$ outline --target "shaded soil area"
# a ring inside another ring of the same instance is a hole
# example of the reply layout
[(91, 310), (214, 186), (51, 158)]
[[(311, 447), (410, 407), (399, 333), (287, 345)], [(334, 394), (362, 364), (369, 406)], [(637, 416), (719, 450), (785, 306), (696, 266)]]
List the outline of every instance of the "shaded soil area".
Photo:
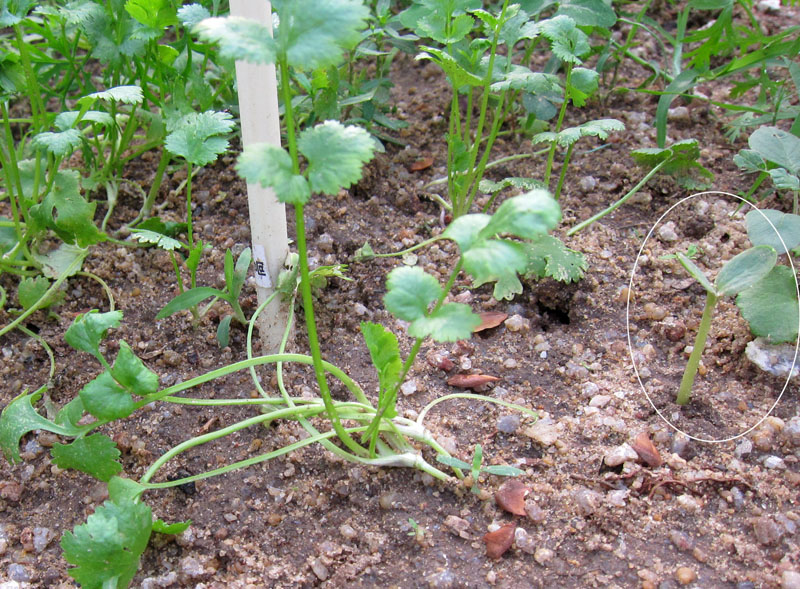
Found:
[[(731, 439), (759, 422), (784, 390), (784, 380), (761, 373), (742, 353), (751, 335), (732, 302), (720, 303), (691, 405), (680, 407), (673, 400), (702, 311), (704, 293), (667, 254), (699, 245), (698, 264), (712, 272), (748, 245), (738, 202), (718, 193), (691, 200), (670, 215), (675, 235), (656, 229), (643, 248), (632, 283), (631, 274), (645, 236), (668, 208), (689, 194), (668, 178), (655, 178), (625, 207), (564, 242), (587, 257), (588, 269), (580, 283), (532, 282), (512, 301), (494, 301), (490, 286), (475, 288), (461, 275), (451, 295), (477, 311), (503, 311), (506, 322), (453, 345), (425, 343), (397, 409), (412, 418), (431, 400), (460, 390), (445, 384), (454, 373), (484, 373), (501, 378), (483, 393), (539, 411), (538, 422), (489, 403), (453, 399), (437, 406), (425, 421), (446, 449), (467, 461), (480, 443), (488, 463), (515, 465), (526, 472), (518, 479), (528, 487), (524, 516), (510, 516), (493, 498), (505, 479), (491, 476), (479, 480), (480, 495), (456, 481), (446, 485), (413, 470), (369, 468), (345, 462), (316, 446), (223, 476), (145, 495), (155, 516), (166, 521), (192, 519), (191, 528), (176, 538), (154, 535), (134, 587), (660, 587), (790, 587), (800, 573), (800, 463), (800, 420), (797, 385), (790, 384), (770, 416), (742, 438), (711, 444), (690, 438)], [(440, 211), (424, 186), (444, 174), (446, 118), (450, 95), (438, 68), (400, 56), (395, 62), (393, 101), (408, 127), (371, 163), (358, 186), (333, 198), (317, 198), (307, 207), (310, 251), (317, 264), (348, 264), (347, 280), (333, 279), (315, 294), (323, 355), (374, 394), (378, 382), (358, 328), (361, 320), (379, 322), (397, 332), (404, 355), (412, 345), (404, 327), (382, 307), (386, 273), (403, 262), (395, 257), (352, 263), (356, 250), (368, 241), (376, 252), (397, 252), (442, 231)], [(153, 317), (178, 291), (167, 252), (103, 244), (88, 258), (84, 269), (107, 281), (125, 318), (104, 344), (111, 356), (125, 339), (167, 387), (246, 357), (246, 331), (234, 326), (229, 347), (220, 350), (214, 337), (223, 308), (219, 305), (194, 329), (188, 312), (158, 322)], [(22, 438), (22, 464), (0, 466), (0, 580), (33, 587), (71, 587), (57, 539), (108, 498), (104, 484), (52, 465), (48, 449), (59, 438), (41, 432)], [(628, 129), (575, 152), (562, 200), (563, 224), (557, 235), (618, 199), (644, 176), (629, 155), (631, 149), (655, 146), (654, 112), (658, 96), (618, 90), (568, 115), (567, 125), (597, 118), (619, 118)], [(222, 287), (224, 250), (237, 254), (250, 244), (246, 194), (231, 154), (196, 175), (194, 220), (201, 238), (214, 246), (201, 265), (199, 284)], [(254, 414), (253, 408), (199, 408), (157, 404), (105, 430), (120, 446), (126, 476), (137, 479), (158, 456), (192, 435), (221, 428)], [(98, 282), (81, 276), (70, 279), (57, 319), (39, 312), (27, 322), (54, 348), (57, 368), (49, 399), (59, 407), (102, 370), (93, 359), (66, 346), (62, 333), (77, 314), (110, 305)], [(702, 147), (701, 162), (715, 173), (714, 190), (738, 193), (750, 187), (730, 159), (747, 142), (726, 140), (723, 112), (703, 104), (674, 105), (668, 141), (696, 138)], [(293, 443), (307, 435), (294, 421), (250, 429), (192, 451), (169, 463), (156, 479), (195, 474)], [(1, 403), (48, 380), (46, 353), (20, 331), (0, 340)], [(242, 372), (199, 387), (191, 395), (210, 398), (249, 398), (258, 395), (249, 374)], [(435, 276), (447, 277), (457, 257), (456, 245), (443, 241), (416, 253), (415, 263)], [(483, 535), (511, 521), (516, 523), (514, 546), (500, 560), (487, 557)], [(543, 177), (544, 157), (530, 157), (492, 168), (489, 178)], [(163, 190), (162, 219), (181, 221), (185, 212), (184, 197), (173, 192), (183, 178), (177, 171)], [(285, 385), (296, 396), (315, 394), (313, 372), (293, 365), (286, 368)], [(153, 153), (132, 164), (127, 179), (147, 187), (159, 159)], [(135, 217), (140, 204), (133, 190), (123, 190), (115, 217), (118, 226)], [(528, 139), (513, 134), (499, 139), (496, 157), (535, 150)], [(633, 88), (646, 74), (626, 64), (620, 83)], [(250, 315), (258, 303), (251, 283), (243, 294), (243, 310)], [(259, 372), (267, 391), (277, 393), (274, 370)], [(727, 96), (727, 86), (697, 88), (712, 98)], [(307, 350), (301, 322), (292, 349)], [(770, 199), (759, 206), (788, 209), (790, 203)], [(438, 367), (442, 356), (454, 362), (449, 374)], [(433, 158), (431, 167), (410, 171), (423, 158)], [(642, 447), (644, 437), (652, 443), (659, 460)], [(797, 7), (784, 9), (796, 21)], [(14, 319), (2, 311), (0, 324)]]

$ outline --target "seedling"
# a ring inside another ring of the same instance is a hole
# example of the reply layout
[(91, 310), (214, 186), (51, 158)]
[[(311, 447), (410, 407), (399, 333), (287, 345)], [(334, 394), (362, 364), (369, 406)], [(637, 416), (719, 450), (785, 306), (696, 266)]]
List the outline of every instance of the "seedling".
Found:
[(754, 286), (771, 272), (777, 261), (777, 251), (769, 245), (758, 245), (742, 252), (727, 262), (720, 270), (713, 284), (696, 264), (682, 253), (677, 253), (677, 259), (692, 277), (706, 290), (707, 298), (693, 348), (683, 375), (676, 402), (681, 405), (689, 403), (692, 388), (702, 355), (708, 333), (710, 329), (715, 306), (720, 298), (739, 294)]
[(457, 469), (469, 470), (473, 483), (471, 490), (473, 494), (479, 494), (480, 490), (478, 486), (479, 478), (481, 474), (488, 474), (499, 476), (513, 477), (523, 475), (524, 471), (508, 465), (494, 465), (482, 466), (483, 458), (483, 452), (480, 444), (476, 444), (474, 449), (472, 461), (468, 463), (448, 455), (437, 455), (437, 461)]

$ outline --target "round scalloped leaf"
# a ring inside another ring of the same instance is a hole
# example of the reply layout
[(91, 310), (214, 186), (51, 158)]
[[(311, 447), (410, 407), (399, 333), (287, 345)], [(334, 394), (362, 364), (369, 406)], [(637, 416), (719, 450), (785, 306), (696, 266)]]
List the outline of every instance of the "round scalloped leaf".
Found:
[(269, 28), (261, 23), (241, 17), (230, 16), (228, 17), (217, 17), (205, 19), (195, 25), (194, 30), (203, 41), (219, 43), (219, 56), (231, 59), (236, 59), (258, 64), (270, 64), (276, 61), (276, 47)]
[(788, 249), (792, 250), (800, 245), (800, 215), (788, 214), (772, 209), (752, 210), (745, 216), (749, 240), (755, 245), (768, 245), (772, 247), (780, 254), (786, 253)]
[(740, 308), (742, 315), (749, 323), (751, 332), (756, 336), (768, 338), (771, 343), (793, 342), (797, 339), (799, 318), (798, 309), (797, 285), (791, 268), (781, 265), (773, 268), (767, 276), (750, 288), (742, 291), (736, 298), (736, 304)]
[(349, 187), (361, 178), (363, 165), (371, 159), (376, 145), (369, 133), (360, 127), (343, 125), (337, 121), (330, 120), (311, 128), (303, 131), (298, 140), (298, 148), (308, 161), (307, 176), (312, 191), (332, 195), (337, 194), (340, 189)]
[(742, 252), (727, 262), (718, 273), (714, 283), (719, 296), (734, 295), (754, 285), (771, 271), (777, 260), (777, 251), (769, 245), (759, 245)]

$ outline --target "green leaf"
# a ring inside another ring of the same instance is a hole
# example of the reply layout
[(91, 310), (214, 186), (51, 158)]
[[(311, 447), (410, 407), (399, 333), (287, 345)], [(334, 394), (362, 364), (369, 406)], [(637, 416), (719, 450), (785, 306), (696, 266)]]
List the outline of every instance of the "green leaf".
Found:
[(660, 169), (661, 173), (671, 175), (679, 185), (690, 190), (707, 187), (708, 181), (713, 180), (713, 174), (703, 166), (697, 162), (700, 154), (699, 145), (696, 139), (688, 139), (677, 142), (666, 148), (646, 148), (632, 151), (631, 155), (640, 165), (651, 168), (665, 161), (664, 166)]
[(597, 26), (606, 29), (610, 29), (615, 23), (617, 19), (615, 12), (611, 6), (602, 0), (567, 0), (569, 1), (559, 3), (559, 7), (555, 15), (565, 15), (571, 17), (578, 26), (593, 27)]
[(463, 469), (469, 469), (473, 468), (471, 464), (451, 456), (450, 456), (440, 454), (436, 456), (436, 460), (441, 463), (454, 468)]
[(279, 58), (285, 58), (290, 66), (299, 70), (309, 71), (339, 64), (344, 51), (355, 47), (361, 40), (361, 32), (365, 27), (370, 12), (361, 0), (273, 0), (272, 7), (277, 14), (279, 23), (274, 32), (275, 45)]
[(103, 421), (110, 421), (127, 417), (135, 410), (135, 404), (130, 393), (119, 386), (108, 371), (105, 371), (85, 385), (79, 393), (80, 397), (87, 412)]
[(141, 104), (143, 101), (143, 93), (141, 87), (134, 85), (124, 85), (110, 88), (106, 90), (93, 93), (79, 99), (78, 103), (82, 106), (93, 104), (95, 101), (100, 100), (112, 102), (121, 102), (127, 104)]
[(45, 430), (61, 435), (74, 436), (81, 432), (79, 428), (65, 424), (56, 424), (46, 419), (37, 413), (33, 406), (40, 398), (44, 387), (37, 392), (30, 394), (22, 394), (15, 398), (4, 408), (0, 417), (0, 447), (6, 459), (11, 463), (20, 462), (19, 444), (22, 437), (33, 430)]
[(777, 251), (769, 245), (759, 245), (740, 253), (726, 263), (719, 272), (715, 280), (716, 289), (720, 296), (734, 295), (751, 286), (766, 276), (775, 265), (777, 258)]
[(179, 233), (187, 231), (187, 223), (185, 222), (162, 221), (158, 215), (147, 219), (137, 225), (137, 229), (145, 230), (154, 232), (171, 237), (176, 237)]
[(359, 262), (367, 261), (375, 258), (375, 253), (368, 242), (365, 242), (363, 246), (356, 251), (353, 256), (354, 261)]
[(490, 465), (482, 468), (481, 470), (486, 473), (498, 476), (521, 476), (526, 472), (518, 468), (507, 465)]
[(89, 516), (86, 523), (75, 527), (72, 532), (66, 532), (61, 539), (61, 546), (64, 551), (64, 558), (75, 567), (68, 571), (71, 576), (86, 589), (122, 589), (128, 586), (138, 570), (140, 557), (147, 546), (152, 530), (152, 515), (150, 507), (143, 503), (136, 503), (132, 501), (123, 501), (117, 502), (107, 501)]
[(778, 254), (783, 254), (800, 246), (800, 216), (792, 214), (787, 214), (773, 209), (751, 210), (745, 217), (747, 228), (748, 236), (753, 245), (768, 245), (774, 248)]
[(83, 404), (79, 397), (74, 397), (72, 400), (62, 407), (56, 415), (54, 422), (59, 425), (70, 426), (78, 429), (78, 423), (85, 413)]
[(795, 278), (790, 267), (779, 265), (774, 267), (766, 277), (739, 293), (736, 299), (736, 304), (740, 308), (742, 315), (749, 323), (751, 332), (756, 336), (768, 338), (771, 343), (795, 342), (798, 334), (798, 302)]
[(560, 146), (564, 147), (568, 147), (576, 142), (582, 137), (595, 136), (603, 140), (607, 138), (609, 133), (615, 131), (621, 131), (625, 128), (623, 123), (615, 119), (600, 119), (586, 122), (578, 126), (564, 129), (558, 133), (548, 132), (539, 133), (533, 136), (532, 141), (533, 144), (542, 143), (550, 143), (554, 142)]
[[(554, 200), (548, 191), (539, 189), (531, 191), (508, 199), (503, 202), (479, 234), (483, 238), (489, 238), (495, 235), (508, 234), (525, 239), (534, 239), (555, 228), (560, 221), (561, 214), (558, 202)], [(466, 254), (469, 250), (468, 247), (466, 251), (462, 249), (462, 253)]]
[(100, 313), (95, 309), (85, 314), (79, 314), (65, 333), (64, 338), (67, 343), (76, 350), (87, 352), (99, 359), (103, 357), (99, 351), (99, 342), (106, 337), (108, 329), (119, 327), (123, 315), (121, 311), (116, 311)]
[(395, 392), (403, 366), (400, 356), (397, 338), (391, 331), (376, 323), (362, 322), (360, 326), (364, 339), (370, 353), (372, 362), (378, 374), (379, 382), (379, 404), (383, 410), (384, 417), (391, 418), (397, 415), (395, 408), (396, 397), (390, 398), (390, 393)]
[(493, 295), (496, 300), (511, 299), (522, 292), (522, 286), (516, 274), (525, 272), (527, 265), (526, 247), (521, 243), (509, 240), (497, 239), (485, 239), (472, 246), (469, 250), (462, 254), (464, 271), (473, 276), (475, 288), (488, 282), (496, 282)]
[(229, 133), (234, 125), (231, 113), (207, 111), (202, 113), (193, 112), (181, 118), (173, 130), (167, 135), (164, 145), (166, 149), (172, 153), (182, 157), (188, 162), (200, 166), (204, 166), (216, 160), (217, 156), (227, 150), (229, 145), (228, 140), (217, 135)]
[(441, 50), (432, 47), (422, 46), (423, 52), (416, 56), (416, 60), (430, 60), (439, 65), (448, 77), (451, 85), (453, 89), (458, 90), (465, 86), (483, 86), (484, 80), (463, 68), (451, 55)]
[(111, 370), (111, 374), (116, 382), (139, 396), (145, 396), (157, 392), (159, 385), (159, 376), (146, 367), (142, 361), (135, 354), (126, 341), (120, 341), (120, 348), (113, 366)]
[(481, 318), (472, 311), (468, 305), (460, 303), (446, 303), (434, 312), (411, 322), (408, 331), (411, 336), (420, 338), (429, 337), (438, 342), (453, 342), (470, 338), (474, 328), (481, 324)]
[(434, 0), (413, 5), (399, 15), (399, 20), (404, 27), (412, 30), (421, 37), (430, 38), (444, 45), (457, 43), (469, 34), (472, 30), (474, 21), (466, 12), (480, 9), (482, 4), (481, 0), (456, 0), (452, 3), (445, 0)]
[(777, 190), (800, 191), (800, 180), (797, 176), (790, 174), (783, 168), (770, 169), (768, 172)]
[(577, 64), (582, 62), (582, 57), (591, 51), (587, 35), (576, 27), (576, 22), (568, 15), (558, 15), (540, 22), (540, 28), (542, 33), (551, 43), (553, 54), (562, 61)]
[(189, 520), (167, 524), (161, 519), (153, 520), (152, 529), (153, 531), (162, 534), (177, 535), (182, 533), (189, 528), (192, 522), (193, 521)]
[(248, 246), (240, 253), (233, 270), (232, 279), (228, 284), (228, 289), (231, 295), (234, 299), (238, 299), (246, 279), (249, 268), (252, 261), (252, 255), (251, 250)]
[(575, 67), (572, 72), (570, 83), (566, 89), (567, 95), (573, 102), (576, 107), (583, 107), (587, 99), (597, 91), (599, 75), (597, 71), (590, 69), (579, 67)]
[(200, 302), (210, 297), (215, 296), (225, 299), (227, 298), (227, 294), (217, 289), (210, 287), (198, 287), (186, 291), (173, 298), (155, 317), (157, 320), (165, 318), (179, 311), (189, 309)]
[(132, 502), (139, 498), (147, 488), (133, 480), (114, 476), (107, 483), (109, 498), (113, 503), (118, 504), (128, 502)]
[(358, 181), (361, 177), (363, 164), (372, 158), (375, 145), (369, 133), (360, 127), (343, 125), (337, 121), (328, 121), (302, 132), (298, 140), (298, 148), (308, 161), (307, 173), (311, 191), (332, 195)]
[(393, 269), (387, 276), (387, 292), (384, 298), (384, 304), (387, 310), (399, 319), (411, 322), (425, 315), (430, 304), (437, 300), (441, 295), (442, 289), (438, 281), (419, 267), (412, 267), (404, 266)]
[(565, 283), (576, 282), (583, 278), (584, 272), (589, 266), (582, 253), (566, 247), (562, 241), (552, 235), (544, 235), (527, 245), (528, 259), (528, 264), (525, 271), (526, 276), (534, 275), (538, 278), (549, 277)]
[(34, 306), (46, 293), (50, 286), (50, 282), (45, 276), (38, 276), (34, 277), (26, 277), (19, 281), (17, 294), (18, 300), (22, 308), (26, 310)]
[(157, 232), (139, 228), (136, 228), (131, 230), (132, 237), (141, 243), (149, 243), (165, 251), (171, 251), (178, 250), (185, 246), (183, 243), (171, 237)]
[[(53, 125), (61, 131), (65, 131), (74, 127), (77, 121), (81, 123), (87, 122), (99, 124), (111, 129), (114, 124), (114, 120), (109, 113), (100, 111), (90, 110), (82, 114), (81, 111), (67, 111), (59, 113), (54, 120)], [(77, 120), (80, 115), (80, 121)]]
[(265, 187), (272, 187), (279, 202), (294, 204), (305, 204), (310, 200), (311, 190), (307, 180), (302, 176), (294, 174), (292, 160), (288, 152), (281, 147), (266, 143), (257, 143), (246, 146), (243, 152), (238, 159), (236, 167), (239, 174), (249, 183), (259, 183)]
[(161, 34), (166, 27), (172, 26), (178, 24), (177, 11), (173, 4), (170, 0), (127, 0), (124, 7), (129, 14), (140, 23), (153, 30)]
[(539, 72), (533, 72), (529, 68), (521, 66), (515, 64), (511, 66), (511, 70), (505, 74), (502, 80), (492, 84), (490, 88), (497, 92), (510, 89), (517, 90), (521, 90), (535, 94), (563, 94), (563, 89), (559, 77), (555, 75)]
[(486, 227), (491, 219), (491, 215), (478, 213), (463, 215), (457, 218), (446, 228), (442, 234), (444, 238), (454, 240), (457, 244), (462, 254), (471, 248), (473, 244), (481, 239), (480, 234), (482, 230)]
[(67, 445), (55, 443), (51, 450), (53, 461), (59, 468), (78, 470), (107, 483), (115, 475), (123, 469), (119, 462), (120, 452), (113, 440), (102, 434), (94, 434), (84, 438), (79, 438)]
[(800, 174), (800, 138), (778, 128), (769, 126), (762, 126), (752, 133), (748, 141), (749, 146), (766, 160), (785, 168), (794, 175)]
[(514, 187), (529, 191), (538, 189), (545, 190), (544, 184), (540, 181), (532, 178), (514, 177), (509, 177), (497, 182), (483, 178), (479, 183), (479, 190), (484, 193), (490, 194), (494, 194), (508, 187)]
[(258, 64), (270, 64), (276, 62), (276, 47), (270, 29), (266, 26), (253, 20), (235, 16), (208, 18), (194, 26), (194, 30), (203, 41), (220, 44), (219, 55), (223, 58), (245, 61)]
[(747, 149), (742, 149), (733, 157), (733, 161), (740, 169), (746, 173), (755, 173), (765, 171), (767, 171), (764, 159), (755, 151)]
[(687, 271), (706, 291), (708, 293), (716, 295), (718, 294), (716, 288), (711, 283), (703, 271), (690, 259), (681, 252), (677, 252), (676, 256), (678, 260), (684, 267)]
[(82, 138), (81, 132), (76, 129), (69, 129), (59, 132), (45, 132), (35, 135), (30, 144), (35, 148), (42, 149), (48, 153), (58, 158), (63, 158), (67, 157), (76, 149), (81, 146)]
[[(72, 244), (62, 243), (59, 247), (44, 254), (32, 252), (32, 256), (42, 265), (41, 269), (44, 276), (53, 279), (57, 279), (65, 275), (72, 276), (81, 270), (83, 258), (89, 253), (87, 249), (80, 248)], [(80, 261), (80, 264), (73, 265), (76, 261)]]
[(0, 4), (0, 26), (5, 27), (10, 27), (19, 23), (27, 17), (28, 13), (37, 3), (31, 0), (6, 0)]
[(185, 27), (190, 28), (207, 18), (211, 17), (211, 15), (207, 8), (197, 3), (182, 5), (177, 11), (177, 16), (180, 21)]
[(217, 328), (216, 333), (216, 337), (220, 348), (224, 348), (228, 346), (229, 342), (230, 328), (230, 324), (233, 317), (232, 315), (225, 315), (220, 321)]
[(667, 119), (669, 108), (678, 95), (690, 89), (695, 85), (699, 72), (692, 68), (681, 72), (669, 83), (660, 97), (658, 102), (655, 121), (657, 132), (657, 145), (662, 148), (665, 146), (666, 138), (666, 131)]
[(31, 230), (36, 231), (42, 228), (52, 229), (64, 242), (76, 245), (82, 248), (98, 243), (104, 239), (104, 235), (100, 233), (94, 223), (94, 214), (97, 203), (93, 202), (89, 203), (81, 194), (79, 188), (79, 176), (76, 170), (59, 170), (56, 174), (52, 189), (39, 204), (32, 206), (29, 211), (32, 219)]

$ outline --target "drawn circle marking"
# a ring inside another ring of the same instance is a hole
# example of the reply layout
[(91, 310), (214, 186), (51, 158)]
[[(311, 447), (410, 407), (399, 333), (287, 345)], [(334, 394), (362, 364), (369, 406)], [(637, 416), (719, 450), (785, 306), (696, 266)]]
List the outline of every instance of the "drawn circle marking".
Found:
[[(683, 203), (696, 197), (708, 195), (720, 195), (734, 198), (758, 211), (776, 233), (785, 251), (789, 251), (779, 231), (763, 212), (745, 199), (737, 195), (721, 191), (705, 191), (682, 198), (663, 213), (651, 228), (644, 240), (637, 254), (631, 273), (628, 289), (626, 307), (626, 331), (628, 343), (628, 347), (633, 369), (640, 387), (651, 405), (662, 420), (675, 431), (682, 433), (694, 441), (708, 443), (722, 443), (732, 441), (746, 435), (757, 427), (770, 416), (781, 399), (789, 384), (793, 375), (800, 348), (800, 312), (798, 312), (798, 334), (795, 344), (795, 353), (791, 368), (780, 394), (765, 415), (753, 425), (739, 434), (722, 439), (708, 439), (694, 436), (682, 430), (673, 424), (655, 405), (642, 381), (637, 368), (631, 339), (630, 320), (630, 310), (633, 285), (639, 260), (646, 245), (654, 230), (671, 211)], [(791, 255), (787, 255), (794, 278), (796, 291), (798, 298), (798, 307), (800, 311), (800, 287)]]

